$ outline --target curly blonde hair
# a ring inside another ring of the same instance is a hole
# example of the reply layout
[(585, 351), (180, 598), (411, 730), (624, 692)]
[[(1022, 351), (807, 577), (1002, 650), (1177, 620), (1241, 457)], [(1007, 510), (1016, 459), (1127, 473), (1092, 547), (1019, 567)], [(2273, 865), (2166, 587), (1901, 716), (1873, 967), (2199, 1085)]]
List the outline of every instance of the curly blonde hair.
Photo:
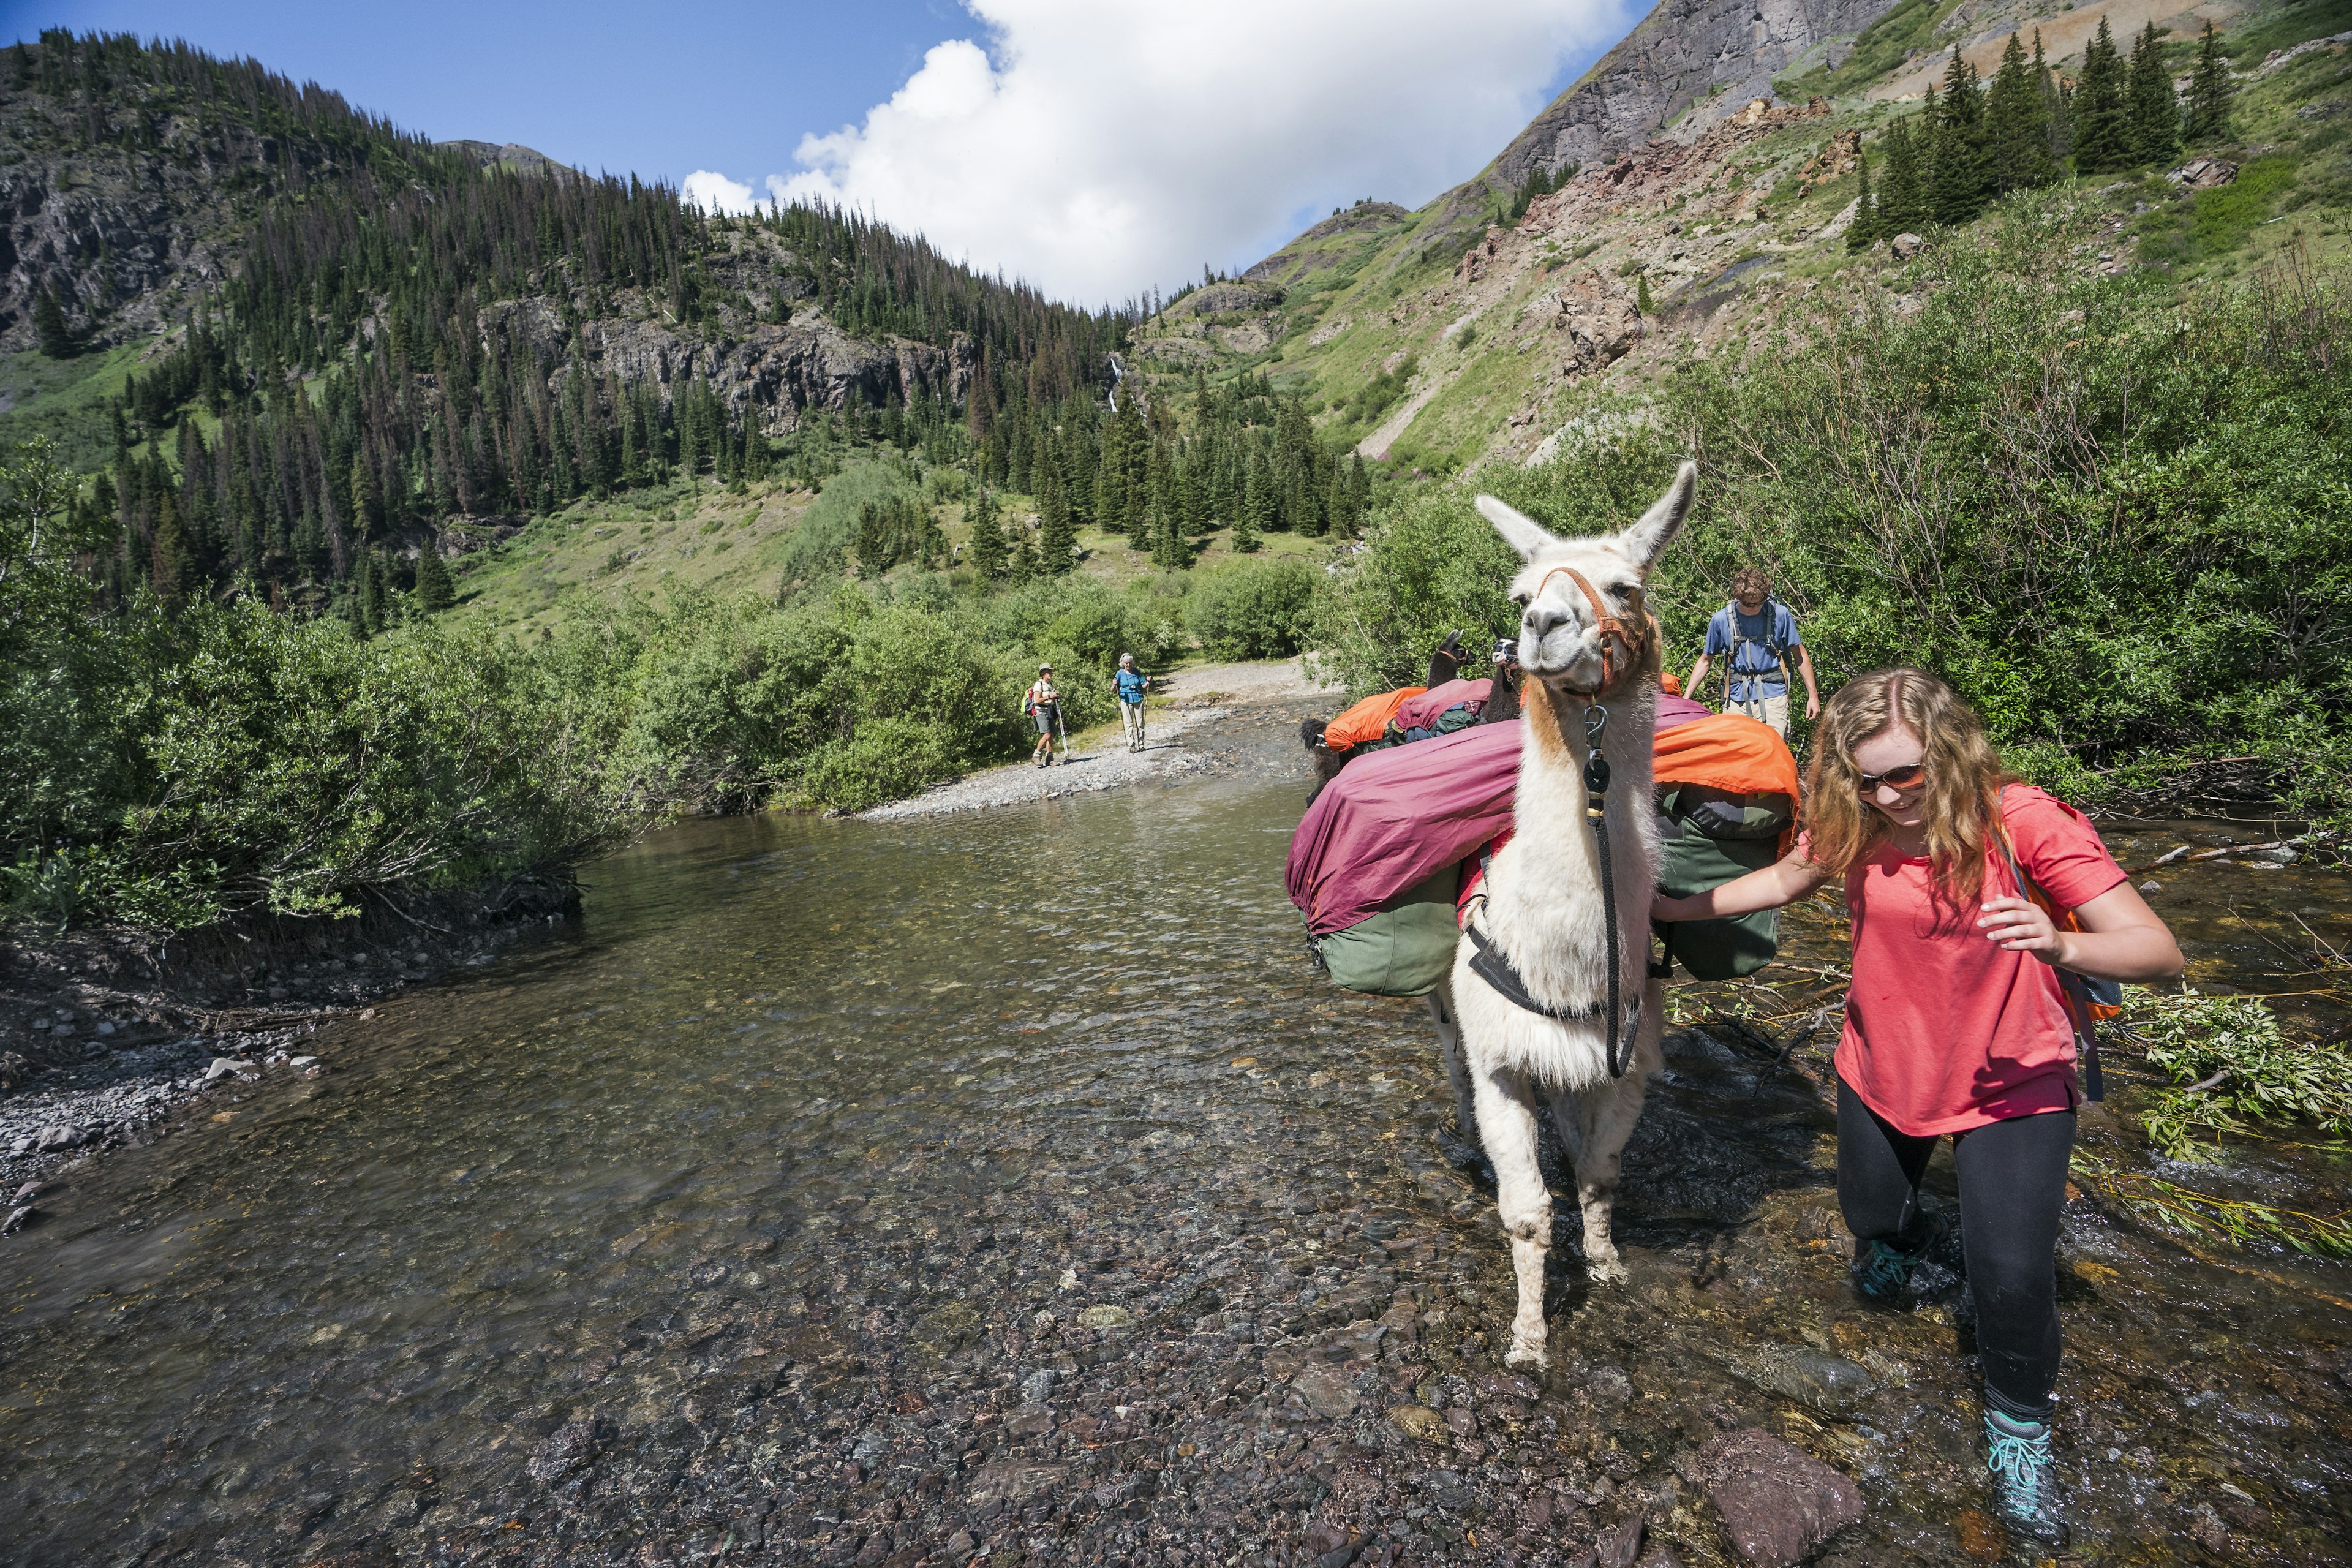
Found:
[(1806, 784), (1804, 812), (1810, 860), (1838, 877), (1876, 855), (1889, 834), (1885, 818), (1864, 798), (1854, 749), (1894, 727), (1919, 736), (1924, 749), (1926, 835), (1936, 890), (1957, 905), (1973, 904), (1982, 891), (1990, 828), (1998, 812), (2000, 789), (2016, 779), (2004, 766), (1974, 710), (1939, 678), (1917, 668), (1898, 668), (1868, 673), (1845, 683), (1826, 705), (1819, 723)]

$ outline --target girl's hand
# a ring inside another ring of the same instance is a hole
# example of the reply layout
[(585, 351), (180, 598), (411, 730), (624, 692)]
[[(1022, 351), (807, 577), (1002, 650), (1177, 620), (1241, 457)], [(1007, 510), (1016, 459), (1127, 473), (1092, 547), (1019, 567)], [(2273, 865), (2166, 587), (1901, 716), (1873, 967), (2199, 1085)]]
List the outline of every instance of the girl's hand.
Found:
[(1695, 898), (1677, 898), (1658, 894), (1654, 896), (1651, 916), (1653, 921), (1662, 923), (1675, 923), (1707, 918), (1694, 911), (1693, 907), (1698, 900)]
[(2061, 938), (2049, 915), (2036, 904), (2021, 898), (2006, 896), (1985, 900), (1978, 923), (1990, 940), (2008, 951), (2030, 953), (2047, 964), (2057, 964), (2061, 958)]

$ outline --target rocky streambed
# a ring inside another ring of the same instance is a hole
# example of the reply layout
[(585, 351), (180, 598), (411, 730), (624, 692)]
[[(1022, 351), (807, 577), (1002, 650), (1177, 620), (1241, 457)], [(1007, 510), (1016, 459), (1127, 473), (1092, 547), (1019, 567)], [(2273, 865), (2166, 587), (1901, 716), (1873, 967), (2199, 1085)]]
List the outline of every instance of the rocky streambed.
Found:
[[(1534, 1377), (1496, 1364), (1514, 1284), (1475, 1157), (1449, 1138), (1441, 1076), (1419, 1007), (1339, 993), (1307, 969), (1278, 872), (1303, 788), (1281, 713), (1218, 731), (1226, 773), (977, 816), (881, 823), (767, 818), (688, 825), (595, 868), (582, 922), (560, 938), (307, 1036), (324, 1075), (250, 1085), (166, 1142), (65, 1174), (45, 1224), (1, 1244), (0, 1468), (17, 1560), (47, 1563), (1984, 1563), (2012, 1560), (1980, 1486), (1967, 1287), (1948, 1253), (1906, 1311), (1867, 1309), (1846, 1289), (1823, 1051), (1730, 998), (1682, 991), (1665, 1071), (1629, 1151), (1620, 1226), (1631, 1283), (1589, 1289), (1568, 1205), (1553, 1253), (1553, 1366)], [(2346, 1265), (2179, 1239), (2084, 1191), (2070, 1200), (2059, 1268), (2070, 1343), (2060, 1445), (2083, 1563), (2335, 1562), (2347, 1537), (2352, 1421)], [(2340, 1154), (2266, 1143), (2207, 1180), (2344, 1207)], [(1800, 917), (1788, 947), (1790, 1005), (1843, 962), (1827, 921)], [(2144, 1170), (2123, 1068), (2116, 1112), (2085, 1142)], [(2290, 868), (2226, 873), (2324, 903), (2326, 874)]]

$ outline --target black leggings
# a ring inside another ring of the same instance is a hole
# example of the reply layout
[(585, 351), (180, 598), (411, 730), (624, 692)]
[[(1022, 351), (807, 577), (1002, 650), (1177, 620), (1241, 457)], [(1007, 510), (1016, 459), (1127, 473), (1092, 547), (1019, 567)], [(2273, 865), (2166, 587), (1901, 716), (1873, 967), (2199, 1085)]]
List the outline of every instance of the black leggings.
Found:
[[(2061, 1355), (2061, 1333), (2055, 1298), (2055, 1247), (2076, 1116), (2071, 1110), (2016, 1117), (1954, 1136), (1964, 1257), (1977, 1312), (1977, 1338), (1989, 1394), (2011, 1415), (2044, 1420), (2051, 1410)], [(1938, 1139), (1904, 1135), (1878, 1116), (1841, 1079), (1838, 1088), (1838, 1193), (1843, 1217), (1853, 1236), (1899, 1246), (1917, 1241), (1918, 1184)]]

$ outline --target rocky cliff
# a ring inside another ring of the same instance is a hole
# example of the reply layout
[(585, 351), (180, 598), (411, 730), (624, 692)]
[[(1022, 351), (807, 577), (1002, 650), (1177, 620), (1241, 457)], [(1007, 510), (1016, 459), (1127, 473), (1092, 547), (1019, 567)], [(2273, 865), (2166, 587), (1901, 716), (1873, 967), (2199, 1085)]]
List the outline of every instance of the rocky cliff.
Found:
[(1836, 58), (1844, 41), (1894, 6), (1897, 0), (1664, 0), (1631, 34), (1531, 121), (1497, 158), (1491, 171), (1504, 184), (1516, 185), (1536, 168), (1554, 173), (1572, 163), (1587, 166), (1613, 160), (1699, 106), (1692, 129), (1701, 129), (1719, 117), (1710, 107), (1730, 113), (1772, 93), (1772, 79), (1792, 68)]

